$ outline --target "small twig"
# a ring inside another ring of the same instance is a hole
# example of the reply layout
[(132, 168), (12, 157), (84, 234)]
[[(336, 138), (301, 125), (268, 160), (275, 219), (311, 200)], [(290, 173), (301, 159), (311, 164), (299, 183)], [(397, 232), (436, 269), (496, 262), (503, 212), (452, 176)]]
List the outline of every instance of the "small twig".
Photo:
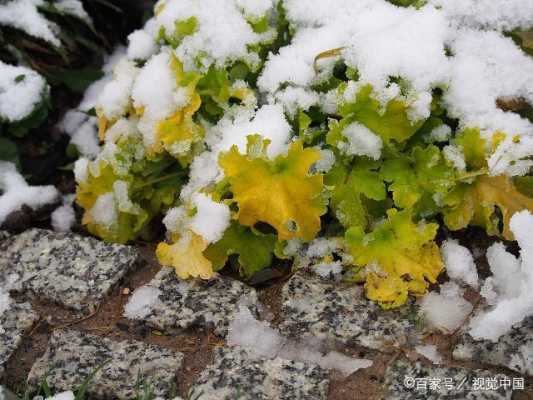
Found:
[(100, 306), (98, 306), (92, 313), (80, 319), (71, 321), (61, 324), (58, 325), (54, 324), (49, 324), (52, 326), (54, 330), (57, 329), (61, 329), (87, 320), (93, 317), (99, 312)]

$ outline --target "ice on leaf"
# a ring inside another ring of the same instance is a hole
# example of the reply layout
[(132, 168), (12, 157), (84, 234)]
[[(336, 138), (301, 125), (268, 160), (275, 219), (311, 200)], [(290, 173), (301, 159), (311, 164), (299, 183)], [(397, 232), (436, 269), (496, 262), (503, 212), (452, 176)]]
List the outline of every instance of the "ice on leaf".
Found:
[(267, 223), (276, 229), (280, 240), (299, 238), (312, 241), (320, 229), (320, 216), (325, 213), (326, 209), (322, 195), (323, 187), (323, 174), (310, 174), (310, 167), (321, 158), (320, 151), (313, 148), (304, 148), (301, 141), (292, 142), (286, 155), (279, 155), (271, 161), (266, 154), (269, 140), (263, 141), (259, 135), (251, 135), (248, 139), (247, 154), (241, 154), (235, 145), (229, 151), (220, 155), (219, 162), (229, 183), (233, 198), (239, 208), (237, 216), (240, 223), (246, 226), (253, 226), (259, 222)]
[(443, 264), (439, 248), (433, 240), (436, 234), (437, 224), (421, 222), (414, 224), (409, 210), (399, 211), (391, 208), (387, 213), (388, 218), (376, 227), (372, 232), (365, 234), (361, 227), (352, 227), (346, 233), (346, 241), (353, 258), (353, 265), (360, 267), (367, 267), (362, 271), (366, 278), (365, 288), (368, 298), (379, 302), (383, 308), (393, 308), (403, 305), (407, 300), (408, 294), (421, 295), (425, 293), (430, 283), (435, 283), (438, 276), (443, 268)]

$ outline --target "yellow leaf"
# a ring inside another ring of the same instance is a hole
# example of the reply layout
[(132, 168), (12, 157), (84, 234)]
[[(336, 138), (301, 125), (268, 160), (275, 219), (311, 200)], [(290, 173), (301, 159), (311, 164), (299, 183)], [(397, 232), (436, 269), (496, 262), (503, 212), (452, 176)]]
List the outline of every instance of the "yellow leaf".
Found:
[(208, 244), (202, 237), (191, 232), (183, 236), (176, 242), (170, 245), (163, 242), (158, 244), (156, 251), (156, 255), (161, 265), (174, 267), (177, 275), (180, 279), (195, 278), (210, 279), (214, 274), (211, 262), (203, 256), (203, 251), (207, 248)]
[(201, 99), (199, 94), (195, 90), (199, 77), (194, 74), (186, 74), (183, 69), (182, 63), (173, 55), (171, 59), (171, 68), (175, 73), (177, 86), (185, 89), (188, 102), (185, 106), (175, 111), (174, 114), (156, 124), (156, 143), (149, 149), (153, 153), (159, 153), (164, 149), (179, 160), (182, 165), (186, 165), (190, 163), (194, 155), (192, 151), (195, 144), (201, 142), (204, 135), (204, 131), (202, 126), (194, 122), (193, 116), (201, 105)]
[(500, 235), (499, 220), (497, 209), (500, 211), (503, 224), (503, 230), (502, 234), (505, 239), (513, 240), (513, 235), (509, 227), (510, 219), (514, 213), (527, 209), (533, 212), (533, 198), (529, 197), (518, 191), (510, 177), (504, 176), (485, 176), (478, 177), (472, 184), (461, 184), (446, 197), (445, 202), (448, 207), (444, 212), (444, 220), (447, 226), (453, 230), (463, 229), (470, 224), (484, 227), (490, 235)]
[(292, 142), (287, 154), (277, 156), (273, 161), (266, 156), (267, 141), (261, 142), (259, 135), (248, 136), (248, 155), (241, 154), (235, 145), (227, 152), (220, 155), (219, 162), (230, 185), (234, 201), (239, 205), (238, 220), (242, 225), (253, 226), (260, 221), (269, 224), (277, 230), (279, 239), (286, 240), (293, 238), (301, 238), (305, 240), (312, 240), (320, 229), (320, 216), (327, 211), (322, 197), (323, 179), (322, 174), (309, 174), (310, 167), (322, 157), (317, 149), (309, 148), (304, 149), (301, 141)]
[(392, 308), (400, 306), (406, 302), (409, 293), (416, 295), (423, 295), (427, 290), (429, 283), (435, 283), (438, 276), (443, 269), (443, 265), (439, 248), (433, 240), (436, 234), (437, 225), (422, 223), (416, 224), (412, 222), (411, 215), (408, 209), (400, 212), (394, 209), (387, 211), (388, 219), (376, 227), (372, 232), (365, 234), (360, 227), (350, 228), (346, 234), (346, 240), (355, 266), (365, 267), (366, 277), (365, 287), (368, 298), (379, 302), (383, 308)]

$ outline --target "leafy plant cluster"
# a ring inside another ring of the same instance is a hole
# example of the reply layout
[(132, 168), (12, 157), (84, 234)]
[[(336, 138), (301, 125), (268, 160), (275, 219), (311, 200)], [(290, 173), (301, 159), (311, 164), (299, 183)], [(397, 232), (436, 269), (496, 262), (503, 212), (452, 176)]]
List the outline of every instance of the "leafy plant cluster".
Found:
[[(185, 70), (181, 60), (174, 56), (171, 63), (177, 86), (186, 91), (188, 102), (171, 116), (157, 122), (155, 143), (147, 147), (139, 136), (109, 133), (121, 130), (118, 120), (109, 121), (100, 113), (101, 139), (114, 143), (116, 150), (111, 157), (101, 157), (89, 163), (87, 178), (78, 183), (77, 202), (86, 210), (84, 220), (90, 232), (110, 241), (125, 242), (141, 237), (151, 223), (172, 207), (180, 207), (177, 228), (169, 230), (168, 241), (158, 244), (157, 255), (161, 264), (175, 267), (180, 278), (196, 277), (209, 278), (225, 267), (233, 268), (246, 280), (283, 260), (303, 258), (307, 246), (318, 238), (332, 239), (339, 244), (337, 249), (316, 262), (329, 263), (341, 260), (349, 278), (365, 284), (367, 296), (385, 308), (395, 308), (405, 303), (409, 295), (422, 296), (437, 279), (444, 267), (436, 237), (439, 230), (457, 231), (472, 226), (482, 227), (488, 234), (513, 240), (508, 221), (514, 213), (523, 209), (533, 210), (533, 179), (530, 174), (513, 178), (506, 175), (490, 176), (487, 162), (503, 140), (521, 141), (513, 132), (497, 132), (489, 139), (476, 128), (460, 129), (457, 120), (450, 118), (442, 98), (444, 88), (433, 89), (430, 115), (413, 120), (405, 98), (398, 96), (382, 102), (371, 85), (359, 82), (358, 71), (347, 66), (338, 51), (333, 50), (316, 58), (336, 58), (335, 66), (313, 89), (318, 93), (333, 93), (338, 102), (336, 113), (316, 105), (287, 116), (294, 134), (286, 152), (274, 157), (267, 155), (271, 142), (258, 132), (249, 132), (246, 152), (235, 146), (219, 153), (215, 161), (224, 178), (198, 188), (215, 203), (226, 206), (230, 213), (230, 221), (219, 240), (210, 242), (187, 224), (202, 211), (191, 202), (178, 197), (191, 172), (191, 161), (206, 151), (205, 130), (245, 103), (261, 97), (256, 82), (267, 55), (289, 41), (291, 30), (280, 5), (275, 14), (250, 22), (256, 30), (275, 29), (277, 37), (254, 48), (262, 63), (252, 66), (241, 60), (202, 69)], [(162, 29), (158, 39), (161, 46), (175, 48), (183, 38), (195, 32), (198, 21), (193, 18), (177, 21), (172, 35)], [(118, 200), (117, 217), (107, 224), (96, 213), (106, 194)], [(370, 132), (372, 139), (354, 148), (352, 130)], [(132, 106), (122, 118), (135, 124), (145, 111)], [(409, 83), (392, 76), (389, 82), (403, 88)], [(236, 89), (237, 80), (246, 84)], [(434, 135), (439, 130), (447, 135)]]
[[(48, 156), (53, 152), (65, 152), (64, 145), (52, 146), (50, 139), (51, 126), (65, 109), (73, 104), (91, 83), (104, 76), (100, 68), (106, 55), (131, 31), (132, 27), (140, 23), (144, 11), (140, 3), (132, 5), (122, 0), (103, 0), (71, 2), (68, 7), (61, 7), (57, 0), (48, 0), (35, 3), (39, 21), (35, 22), (29, 14), (20, 20), (20, 25), (0, 22), (0, 65), (20, 66), (26, 70), (15, 76), (10, 85), (22, 85), (29, 76), (36, 73), (45, 80), (45, 84), (35, 100), (32, 110), (19, 119), (13, 120), (0, 114), (0, 160), (13, 162), (20, 166), (21, 156), (32, 156), (36, 152), (41, 156)], [(31, 23), (48, 24), (59, 41), (55, 44), (31, 31)], [(5, 0), (0, 6), (7, 7), (16, 4), (17, 0)], [(77, 4), (83, 11), (83, 15), (73, 10)], [(32, 147), (31, 155), (26, 151), (22, 147)]]

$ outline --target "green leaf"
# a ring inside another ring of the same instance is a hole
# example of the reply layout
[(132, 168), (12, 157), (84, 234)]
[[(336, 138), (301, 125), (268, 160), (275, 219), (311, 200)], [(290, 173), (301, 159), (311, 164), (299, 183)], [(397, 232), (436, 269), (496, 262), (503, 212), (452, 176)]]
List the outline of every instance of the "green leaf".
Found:
[(366, 85), (361, 87), (356, 95), (355, 101), (343, 103), (339, 108), (340, 115), (343, 117), (344, 125), (354, 122), (358, 122), (363, 124), (372, 131), (380, 136), (386, 144), (392, 140), (400, 143), (406, 141), (424, 124), (425, 118), (413, 123), (408, 119), (408, 107), (404, 101), (395, 99), (391, 100), (384, 106), (372, 96), (373, 90), (372, 85)]
[(14, 142), (6, 138), (0, 137), (0, 160), (12, 162), (19, 168), (20, 166), (19, 154), (17, 146)]
[(75, 92), (82, 93), (94, 82), (103, 76), (103, 71), (96, 68), (87, 67), (82, 69), (63, 69), (48, 75), (48, 78), (55, 84), (63, 84), (71, 90)]
[(226, 263), (229, 256), (239, 254), (238, 260), (240, 268), (239, 273), (244, 277), (249, 278), (271, 264), (276, 240), (275, 235), (254, 233), (251, 229), (243, 226), (234, 221), (226, 231), (222, 239), (215, 243), (210, 245), (204, 252), (205, 257), (211, 261), (215, 271), (222, 269)]
[(338, 220), (339, 220), (344, 227), (359, 226), (364, 229), (368, 225), (369, 219), (369, 214), (365, 200), (369, 199), (378, 201), (385, 200), (386, 196), (385, 184), (378, 171), (379, 163), (368, 160), (360, 159), (349, 168), (341, 164), (335, 165), (328, 173), (325, 177), (325, 184), (332, 188), (331, 193), (330, 206)]
[(393, 193), (393, 199), (398, 208), (415, 208), (415, 214), (430, 214), (438, 211), (434, 199), (434, 195), (443, 196), (451, 190), (456, 185), (456, 171), (444, 157), (440, 149), (432, 144), (425, 147), (415, 146), (410, 155), (399, 154), (394, 158), (385, 160), (381, 168), (381, 177), (390, 184), (389, 188)]

